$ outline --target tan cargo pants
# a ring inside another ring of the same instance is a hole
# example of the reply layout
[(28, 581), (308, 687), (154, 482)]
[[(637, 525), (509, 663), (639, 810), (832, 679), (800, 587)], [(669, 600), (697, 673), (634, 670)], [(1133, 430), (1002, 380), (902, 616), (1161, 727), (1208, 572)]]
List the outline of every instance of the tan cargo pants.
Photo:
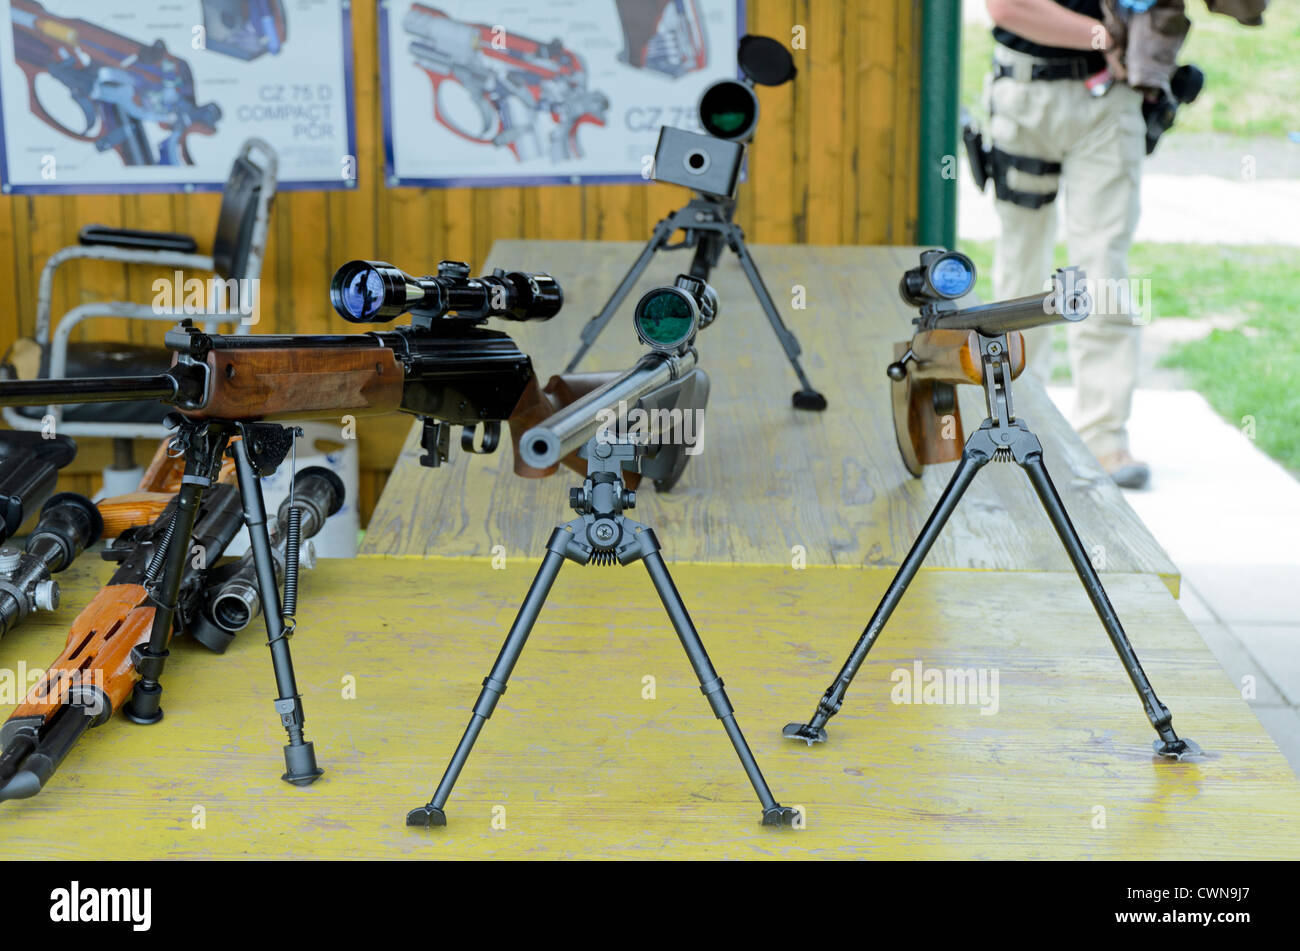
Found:
[[(994, 294), (999, 300), (1043, 291), (1052, 272), (1058, 205), (1063, 205), (1069, 263), (1085, 269), (1093, 299), (1092, 316), (1068, 327), (1069, 352), (1076, 389), (1075, 426), (1090, 450), (1098, 456), (1128, 448), (1127, 424), (1138, 371), (1141, 315), (1137, 303), (1150, 307), (1146, 296), (1131, 292), (1127, 274), (1127, 255), (1138, 220), (1141, 164), (1146, 151), (1140, 94), (1126, 85), (1116, 83), (1104, 96), (1093, 98), (1081, 80), (1028, 80), (1034, 58), (998, 45), (994, 56), (1017, 72), (992, 82), (988, 98), (991, 109), (990, 134), (993, 146), (1011, 154), (1061, 163), (1060, 175), (1032, 175), (1010, 168), (1007, 183), (1018, 191), (1059, 192), (1056, 200), (1033, 209), (1002, 200), (994, 202), (1001, 226), (994, 254)], [(1039, 329), (1026, 334), (1029, 368), (1046, 381), (1051, 367), (1049, 330)]]

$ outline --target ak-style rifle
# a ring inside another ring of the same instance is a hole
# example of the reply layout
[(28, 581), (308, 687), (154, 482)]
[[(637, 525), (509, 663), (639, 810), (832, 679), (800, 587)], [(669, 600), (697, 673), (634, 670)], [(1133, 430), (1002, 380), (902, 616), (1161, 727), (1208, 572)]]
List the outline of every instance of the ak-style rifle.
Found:
[(147, 724), (161, 719), (161, 676), (186, 574), (190, 538), (227, 452), (232, 456), (277, 686), (275, 709), (288, 736), (284, 781), (305, 786), (320, 776), (313, 745), (304, 737), (304, 716), (288, 642), (294, 625), (281, 606), (274, 553), (258, 476), (271, 475), (290, 453), (297, 430), (282, 426), (283, 421), (374, 415), (401, 410), (424, 420), (422, 465), (437, 466), (448, 458), (451, 428), (463, 426), (461, 446), (470, 452), (494, 452), (500, 440), (500, 424), (542, 401), (530, 360), (506, 334), (480, 327), (492, 315), (512, 320), (548, 320), (562, 308), (563, 291), (549, 275), (499, 271), (472, 279), (467, 264), (444, 261), (435, 276), (413, 277), (383, 262), (354, 261), (339, 269), (331, 283), (331, 300), (341, 316), (354, 323), (388, 322), (408, 312), (412, 323), (394, 330), (355, 334), (234, 336), (204, 333), (187, 319), (163, 338), (175, 357), (168, 371), (153, 376), (0, 382), (0, 405), (42, 405), (158, 399), (177, 408), (168, 418), (172, 449), (185, 463), (168, 528), (170, 542), (153, 556), (161, 573), (150, 597), (154, 605), (147, 640), (132, 650), (131, 664), (138, 677), (122, 707), (129, 718)]
[[(138, 652), (147, 645), (159, 609), (158, 577), (174, 537), (178, 496), (165, 490), (183, 478), (180, 458), (170, 455), (165, 441), (135, 493), (102, 502), (103, 516), (118, 537), (101, 555), (120, 566), (72, 624), (63, 651), (45, 670), (0, 730), (0, 800), (26, 798), (38, 794), (79, 738), (89, 729), (106, 723), (126, 703), (141, 676)], [(199, 504), (174, 608), (174, 628), (217, 652), (224, 652), (234, 633), (220, 621), (233, 578), (242, 580), (251, 561), (247, 556), (225, 566), (216, 563), (244, 525), (233, 464), (227, 464)], [(326, 517), (343, 503), (343, 484), (332, 471), (312, 466), (295, 474), (293, 494), (279, 506), (277, 525), (288, 529), (271, 531), (277, 563), (295, 567), (298, 544), (320, 531)], [(291, 617), (297, 593), (296, 567), (286, 568), (285, 613)], [(252, 615), (251, 605), (234, 630), (244, 626)]]

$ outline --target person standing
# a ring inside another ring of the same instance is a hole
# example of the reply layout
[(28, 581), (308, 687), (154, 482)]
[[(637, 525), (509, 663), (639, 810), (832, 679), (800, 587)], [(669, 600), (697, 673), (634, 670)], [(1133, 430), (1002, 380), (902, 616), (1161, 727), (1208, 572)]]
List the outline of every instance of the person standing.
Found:
[[(1150, 479), (1149, 467), (1130, 454), (1127, 427), (1138, 370), (1141, 331), (1128, 283), (1127, 256), (1139, 216), (1140, 180), (1146, 133), (1141, 94), (1127, 84), (1111, 82), (1103, 53), (1112, 42), (1101, 20), (1101, 0), (986, 0), (996, 42), (988, 99), (993, 172), (1000, 229), (994, 252), (994, 297), (1004, 299), (1040, 292), (1051, 271), (1060, 204), (1063, 208), (1069, 263), (1085, 269), (1093, 301), (1092, 316), (1068, 327), (1069, 354), (1076, 391), (1076, 428), (1112, 480), (1124, 488), (1143, 488)], [(1044, 327), (1027, 333), (1028, 367), (1046, 382), (1051, 368), (1050, 332)]]

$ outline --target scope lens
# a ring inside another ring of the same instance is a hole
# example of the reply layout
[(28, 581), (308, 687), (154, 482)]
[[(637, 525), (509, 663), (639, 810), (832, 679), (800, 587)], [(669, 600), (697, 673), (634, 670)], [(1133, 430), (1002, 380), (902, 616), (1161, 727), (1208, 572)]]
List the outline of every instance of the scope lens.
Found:
[(975, 277), (974, 271), (964, 257), (950, 255), (942, 258), (932, 266), (930, 277), (931, 284), (938, 293), (950, 299), (955, 299), (965, 295), (973, 288)]
[(385, 285), (382, 276), (375, 268), (363, 268), (358, 269), (345, 278), (338, 296), (338, 304), (345, 312), (344, 316), (359, 322), (368, 322), (377, 315), (384, 302)]
[(702, 96), (699, 105), (699, 115), (702, 126), (708, 134), (725, 139), (736, 139), (745, 137), (751, 132), (757, 117), (757, 101), (750, 87), (735, 81), (721, 81), (708, 88)]
[(689, 300), (680, 292), (667, 288), (648, 293), (639, 304), (636, 313), (636, 327), (641, 338), (647, 345), (660, 349), (674, 349), (689, 340), (695, 329), (695, 312)]

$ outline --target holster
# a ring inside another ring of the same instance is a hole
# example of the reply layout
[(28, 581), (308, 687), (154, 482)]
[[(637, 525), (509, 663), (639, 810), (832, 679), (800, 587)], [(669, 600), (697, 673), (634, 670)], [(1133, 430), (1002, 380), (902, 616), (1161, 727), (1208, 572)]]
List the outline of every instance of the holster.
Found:
[(988, 150), (984, 146), (982, 135), (969, 116), (963, 116), (962, 137), (974, 183), (982, 193), (991, 174), (992, 169)]
[(1063, 168), (1060, 163), (1024, 156), (1010, 154), (993, 146), (988, 153), (992, 171), (996, 197), (1023, 207), (1036, 209), (1055, 200), (1058, 191), (1044, 192), (1031, 192), (1011, 188), (1008, 182), (1008, 170), (1013, 169), (1026, 174), (1037, 175), (1059, 174)]

